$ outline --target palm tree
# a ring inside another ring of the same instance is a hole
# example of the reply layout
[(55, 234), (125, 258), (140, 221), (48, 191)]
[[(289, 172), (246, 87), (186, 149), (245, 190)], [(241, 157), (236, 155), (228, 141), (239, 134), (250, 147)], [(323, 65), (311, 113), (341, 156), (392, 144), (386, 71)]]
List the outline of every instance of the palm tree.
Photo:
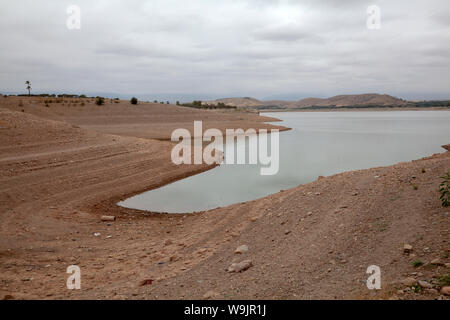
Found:
[(27, 85), (26, 89), (28, 90), (29, 94), (30, 97), (31, 93), (31, 85), (30, 81), (26, 81), (25, 84)]

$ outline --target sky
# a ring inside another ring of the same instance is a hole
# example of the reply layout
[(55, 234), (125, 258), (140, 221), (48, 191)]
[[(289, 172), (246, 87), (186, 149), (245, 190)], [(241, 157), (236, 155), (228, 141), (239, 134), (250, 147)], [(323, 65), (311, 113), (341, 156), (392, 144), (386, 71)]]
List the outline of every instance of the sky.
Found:
[[(378, 1), (352, 0), (188, 0), (95, 0), (58, 0), (0, 0), (0, 93), (26, 93), (24, 81), (31, 81), (33, 92), (100, 94), (127, 98), (135, 95), (142, 99), (189, 100), (247, 96), (263, 99), (281, 99), (296, 100), (307, 97), (329, 97), (339, 94), (384, 93), (407, 99), (450, 99), (450, 0), (409, 1), (399, 0)], [(80, 9), (80, 28), (68, 28), (67, 23), (76, 27), (74, 11), (67, 13), (72, 4)], [(367, 11), (372, 4), (379, 8), (379, 17)], [(368, 28), (368, 21), (373, 23), (380, 28)]]

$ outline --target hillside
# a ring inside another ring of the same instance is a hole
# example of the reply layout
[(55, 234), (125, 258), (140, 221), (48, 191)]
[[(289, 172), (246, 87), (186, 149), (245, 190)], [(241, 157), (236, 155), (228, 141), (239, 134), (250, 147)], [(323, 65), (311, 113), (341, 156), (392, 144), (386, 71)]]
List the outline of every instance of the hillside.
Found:
[(371, 93), (369, 94), (347, 95), (340, 95), (327, 98), (316, 98), (312, 97), (303, 99), (298, 101), (274, 100), (263, 101), (253, 98), (248, 97), (236, 98), (227, 98), (204, 102), (204, 104), (216, 105), (220, 103), (223, 103), (228, 106), (234, 106), (244, 108), (267, 108), (271, 107), (282, 108), (304, 108), (316, 106), (321, 107), (342, 107), (369, 106), (373, 105), (380, 106), (405, 106), (409, 102), (389, 95)]
[(227, 98), (219, 99), (211, 101), (205, 101), (204, 104), (207, 104), (216, 105), (220, 103), (223, 103), (228, 106), (245, 107), (257, 107), (264, 106), (264, 102), (261, 101), (254, 98), (246, 97), (243, 97), (239, 98)]
[(325, 99), (315, 98), (309, 98), (303, 99), (297, 102), (293, 103), (287, 105), (288, 108), (302, 108), (314, 106), (334, 106), (338, 107), (355, 106), (375, 105), (382, 106), (403, 106), (407, 104), (406, 101), (389, 95), (383, 94), (361, 94), (357, 95), (340, 95)]

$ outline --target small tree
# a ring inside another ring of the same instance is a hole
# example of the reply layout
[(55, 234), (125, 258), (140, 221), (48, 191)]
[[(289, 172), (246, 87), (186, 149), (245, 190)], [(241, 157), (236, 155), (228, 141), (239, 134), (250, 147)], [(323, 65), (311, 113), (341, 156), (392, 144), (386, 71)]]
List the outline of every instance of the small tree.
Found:
[(130, 102), (132, 103), (130, 104), (137, 105), (138, 103), (138, 99), (136, 97), (132, 97), (134, 98), (131, 98)]
[(176, 105), (179, 106), (180, 104), (180, 102), (178, 101), (176, 101)]
[(95, 102), (97, 106), (98, 105), (100, 106), (103, 105), (105, 103), (105, 99), (102, 97), (97, 97)]
[(31, 85), (30, 81), (27, 80), (25, 83), (26, 84), (26, 88), (28, 91), (30, 97), (31, 94)]

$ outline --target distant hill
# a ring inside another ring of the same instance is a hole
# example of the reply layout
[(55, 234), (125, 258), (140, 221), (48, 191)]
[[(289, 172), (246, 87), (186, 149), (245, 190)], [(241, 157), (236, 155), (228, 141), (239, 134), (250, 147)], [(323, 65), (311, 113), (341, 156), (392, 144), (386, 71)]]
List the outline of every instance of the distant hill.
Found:
[(219, 99), (211, 101), (204, 101), (203, 104), (217, 105), (219, 103), (223, 103), (228, 106), (245, 107), (257, 107), (264, 106), (264, 102), (261, 101), (254, 98), (246, 97), (242, 97), (240, 98), (229, 98)]
[(303, 99), (297, 102), (291, 103), (286, 105), (287, 108), (302, 108), (314, 106), (344, 107), (351, 106), (365, 106), (369, 105), (388, 106), (403, 106), (407, 104), (407, 101), (389, 95), (373, 94), (361, 94), (357, 95), (340, 95), (325, 99), (313, 98), (309, 98)]

